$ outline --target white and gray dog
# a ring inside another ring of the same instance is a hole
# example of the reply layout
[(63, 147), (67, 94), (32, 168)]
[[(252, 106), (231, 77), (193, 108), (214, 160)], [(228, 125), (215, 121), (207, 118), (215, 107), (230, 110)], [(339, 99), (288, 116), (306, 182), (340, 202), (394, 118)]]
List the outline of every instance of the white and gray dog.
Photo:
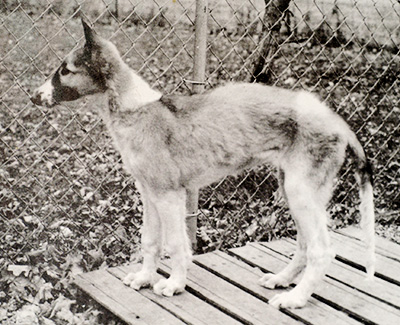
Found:
[[(275, 307), (303, 307), (324, 275), (334, 255), (330, 247), (327, 225), (328, 216), (326, 207), (332, 193), (334, 179), (345, 158), (346, 148), (350, 148), (361, 195), (361, 221), (368, 249), (367, 273), (371, 279), (374, 273), (374, 212), (371, 168), (361, 145), (345, 121), (309, 92), (288, 90), (256, 84), (232, 83), (199, 95), (185, 96), (165, 96), (153, 89), (139, 76), (123, 62), (117, 49), (112, 43), (100, 37), (83, 21), (86, 42), (84, 47), (71, 52), (51, 79), (36, 90), (32, 98), (33, 103), (50, 107), (60, 102), (74, 100), (90, 94), (106, 96), (106, 104), (100, 109), (100, 113), (122, 157), (125, 167), (134, 177), (144, 205), (142, 244), (144, 261), (141, 271), (127, 276), (124, 282), (136, 290), (151, 285), (156, 293), (171, 296), (184, 290), (186, 282), (188, 265), (191, 261), (191, 249), (185, 225), (185, 210), (186, 190), (200, 188), (224, 177), (263, 164), (269, 164), (277, 168), (280, 186), (298, 229), (296, 254), (287, 267), (277, 274), (266, 274), (260, 280), (260, 284), (270, 289), (287, 286), (302, 272), (302, 279), (294, 289), (274, 297), (270, 302)], [(157, 263), (163, 246), (171, 258), (172, 270), (169, 278), (156, 282)]]

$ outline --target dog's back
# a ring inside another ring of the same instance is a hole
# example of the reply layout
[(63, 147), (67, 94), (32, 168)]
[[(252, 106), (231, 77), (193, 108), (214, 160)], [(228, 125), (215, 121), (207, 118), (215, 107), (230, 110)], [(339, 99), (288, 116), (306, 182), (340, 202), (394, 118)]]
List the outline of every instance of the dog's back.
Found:
[[(296, 146), (305, 146), (310, 142), (314, 142), (313, 135), (318, 134), (328, 138), (335, 137), (340, 140), (340, 125), (344, 122), (311, 94), (255, 84), (237, 83), (224, 86), (201, 95), (185, 96), (164, 96), (159, 100), (142, 107), (115, 113), (113, 119), (114, 137), (127, 165), (132, 165), (131, 171), (138, 179), (147, 175), (157, 175), (157, 184), (172, 188), (192, 186), (204, 186), (220, 177), (238, 172), (264, 163), (268, 163), (279, 167), (283, 155), (291, 151), (295, 151)], [(150, 171), (148, 162), (141, 167), (140, 161), (156, 160), (166, 162), (163, 166), (157, 166), (158, 171)], [(318, 146), (321, 139), (316, 139)]]

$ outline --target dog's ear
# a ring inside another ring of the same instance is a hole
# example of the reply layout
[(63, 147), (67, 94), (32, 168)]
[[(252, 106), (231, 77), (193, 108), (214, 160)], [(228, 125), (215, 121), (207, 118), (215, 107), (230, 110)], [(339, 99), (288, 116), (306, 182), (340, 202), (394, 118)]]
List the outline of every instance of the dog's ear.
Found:
[(114, 75), (118, 72), (121, 67), (123, 62), (117, 49), (114, 44), (98, 35), (83, 18), (82, 23), (86, 42), (84, 46), (84, 56), (87, 61), (91, 74), (95, 76), (96, 79), (101, 80), (111, 80)]
[(86, 43), (85, 46), (91, 48), (95, 47), (98, 43), (99, 41), (99, 37), (95, 32), (83, 18), (81, 18), (82, 24), (83, 26)]

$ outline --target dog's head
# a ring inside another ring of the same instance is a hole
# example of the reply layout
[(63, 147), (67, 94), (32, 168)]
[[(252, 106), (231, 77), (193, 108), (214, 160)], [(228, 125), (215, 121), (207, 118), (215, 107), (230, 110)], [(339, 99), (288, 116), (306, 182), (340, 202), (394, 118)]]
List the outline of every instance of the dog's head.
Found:
[(69, 54), (53, 76), (41, 86), (35, 90), (31, 99), (34, 104), (44, 106), (51, 107), (60, 102), (67, 101), (72, 101), (87, 95), (106, 91), (109, 87), (109, 81), (117, 74), (123, 63), (118, 51), (112, 43), (102, 38), (95, 33), (83, 19), (82, 21), (86, 42), (83, 48), (78, 49)]

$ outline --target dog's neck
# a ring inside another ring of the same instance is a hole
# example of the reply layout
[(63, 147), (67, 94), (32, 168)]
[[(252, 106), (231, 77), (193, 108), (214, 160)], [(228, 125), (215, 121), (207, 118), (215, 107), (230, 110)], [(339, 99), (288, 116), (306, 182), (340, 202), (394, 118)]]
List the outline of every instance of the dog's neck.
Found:
[(114, 79), (114, 92), (117, 97), (116, 99), (118, 103), (118, 111), (131, 110), (135, 110), (146, 104), (156, 101), (160, 99), (162, 95), (161, 93), (151, 88), (150, 85), (126, 65), (125, 65), (121, 72), (116, 75)]

